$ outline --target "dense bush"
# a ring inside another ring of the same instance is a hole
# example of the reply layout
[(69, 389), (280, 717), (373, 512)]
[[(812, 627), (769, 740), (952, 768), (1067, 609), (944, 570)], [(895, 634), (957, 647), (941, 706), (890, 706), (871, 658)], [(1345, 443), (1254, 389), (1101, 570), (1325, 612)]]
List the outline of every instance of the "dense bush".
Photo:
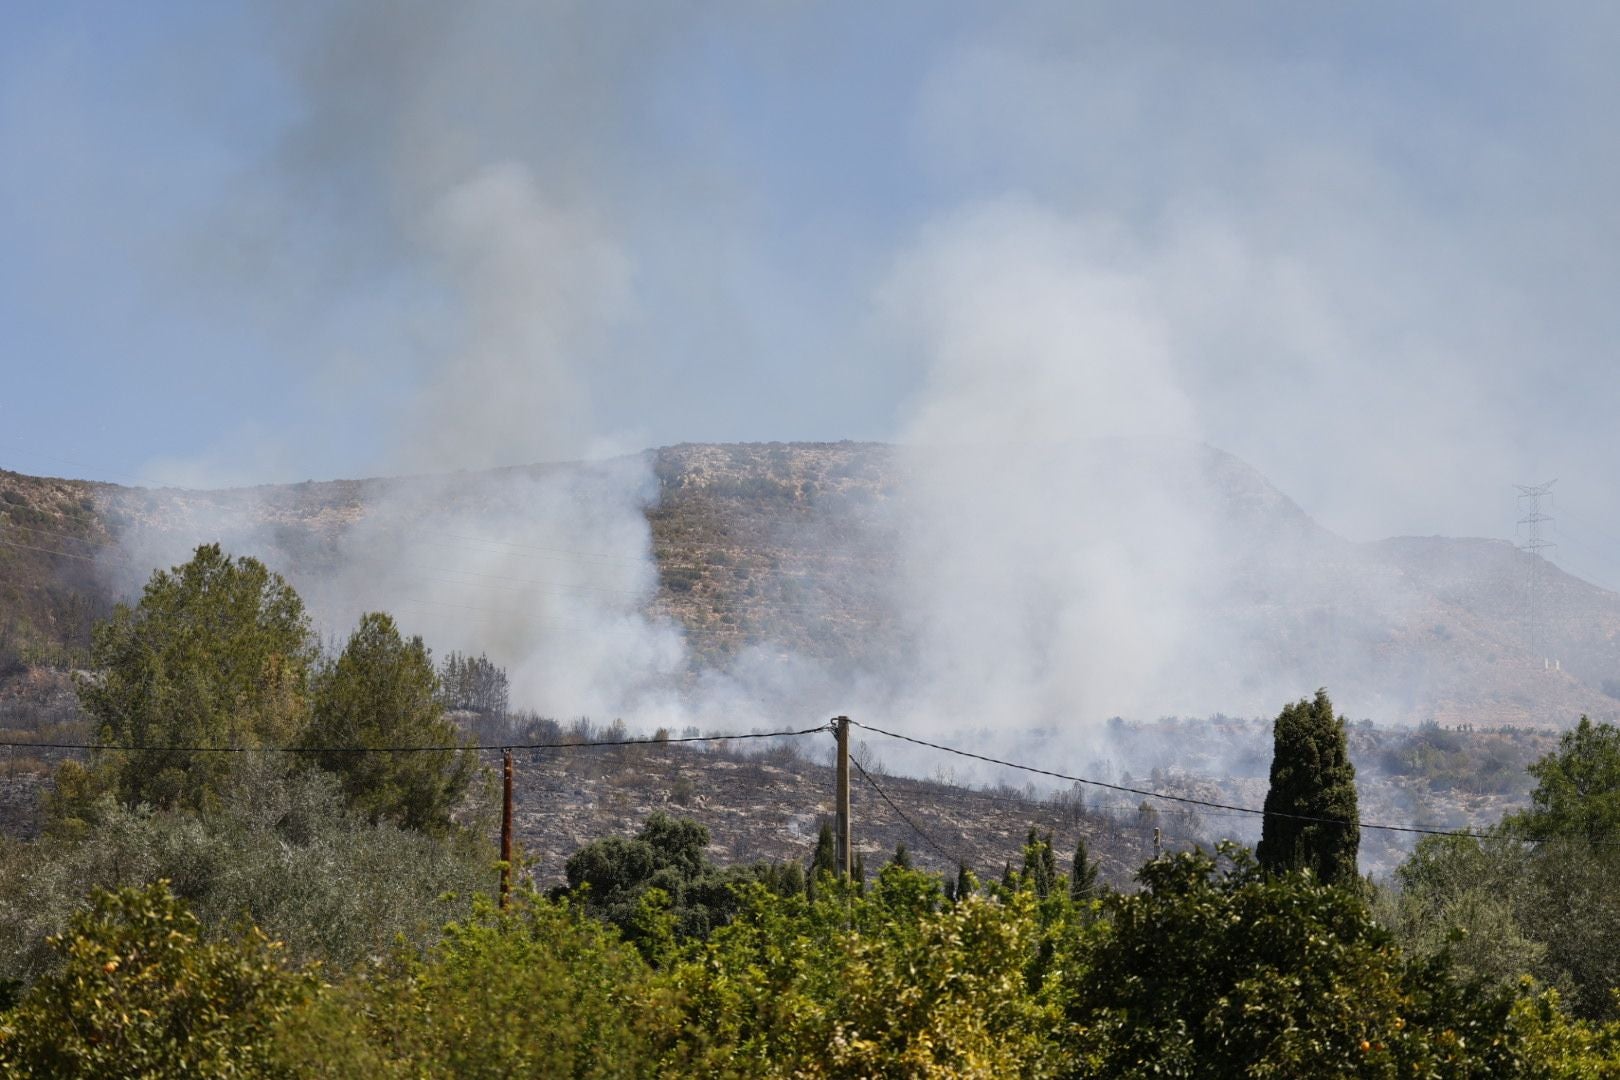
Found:
[(669, 1043), (673, 1017), (668, 998), (636, 951), (620, 942), (615, 933), (572, 907), (524, 892), (506, 912), (479, 902), (468, 919), (448, 925), (441, 941), (421, 956), (404, 954), (387, 973), (333, 987), (285, 1025), (279, 1064), (293, 1075), (319, 1077), (481, 1078), (534, 1077), (622, 1077), (652, 1074), (660, 1042)]
[(805, 888), (804, 872), (797, 866), (756, 865), (721, 868), (707, 858), (708, 829), (695, 822), (654, 812), (635, 838), (610, 837), (587, 844), (566, 861), (567, 885), (556, 890), (557, 897), (572, 897), (593, 915), (613, 925), (651, 959), (665, 954), (677, 940), (703, 939), (734, 917), (740, 905), (738, 886), (754, 880), (779, 893), (796, 894)]
[(1620, 850), (1613, 841), (1620, 823), (1620, 729), (1584, 719), (1561, 737), (1557, 748), (1529, 767), (1537, 783), (1527, 810), (1506, 817), (1495, 837), (1426, 837), (1398, 873), (1399, 895), (1382, 902), (1388, 917), (1410, 947), (1427, 954), (1444, 952), (1465, 970), (1498, 985), (1509, 985), (1524, 973), (1561, 990), (1575, 1015), (1596, 1020), (1620, 1020), (1620, 903)]
[(253, 927), (207, 942), (202, 923), (159, 882), (147, 887), (93, 893), (88, 909), (75, 915), (66, 933), (48, 941), (60, 960), (56, 970), (36, 983), (0, 1025), (0, 1069), (8, 1076), (114, 1078), (276, 1076), (277, 1024), (310, 998), (315, 982), (283, 964), (278, 946)]
[(58, 831), (34, 843), (7, 842), (0, 850), (0, 978), (31, 980), (50, 970), (56, 955), (43, 944), (45, 936), (61, 932), (87, 891), (166, 879), (210, 927), (224, 927), (245, 915), (287, 944), (295, 961), (319, 959), (338, 971), (389, 951), (397, 936), (426, 941), (452, 914), (465, 909), (466, 898), (447, 907), (437, 899), (448, 892), (465, 898), (492, 883), (494, 853), (489, 843), (468, 832), (428, 835), (386, 823), (374, 824), (349, 809), (335, 778), (321, 769), (292, 773), (259, 755), (245, 755), (222, 780), (220, 807), (204, 816), (178, 809), (128, 808), (109, 795), (93, 796), (76, 808), (69, 836)]
[(1226, 846), (1227, 869), (1200, 852), (1161, 857), (1142, 869), (1143, 892), (1110, 900), (1111, 924), (1079, 979), (1068, 1013), (1084, 1049), (1086, 1076), (1501, 1076), (1516, 1065), (1505, 1031), (1512, 997), (1471, 991), (1449, 977), (1443, 961), (1408, 961), (1352, 889), (1321, 884), (1307, 873), (1262, 874), (1244, 849)]

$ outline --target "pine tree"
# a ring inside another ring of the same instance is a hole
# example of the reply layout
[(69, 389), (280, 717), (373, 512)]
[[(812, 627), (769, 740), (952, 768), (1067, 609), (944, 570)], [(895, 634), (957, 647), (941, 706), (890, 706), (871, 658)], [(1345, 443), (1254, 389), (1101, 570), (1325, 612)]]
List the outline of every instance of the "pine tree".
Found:
[[(149, 746), (247, 747), (291, 741), (307, 721), (309, 671), (315, 664), (318, 645), (299, 597), (287, 582), (254, 558), (229, 556), (217, 543), (198, 547), (189, 563), (153, 573), (135, 607), (121, 605), (93, 631), (91, 661), (98, 676), (79, 682), (79, 698), (100, 742)], [(235, 755), (145, 750), (101, 759), (117, 798), (128, 805), (207, 807), (218, 799)]]
[(902, 869), (913, 869), (913, 862), (909, 850), (902, 840), (897, 845), (891, 864)]
[[(441, 831), (452, 825), (452, 814), (476, 772), (477, 762), (470, 752), (455, 748), (460, 734), (444, 714), (436, 675), (421, 637), (403, 638), (390, 615), (366, 612), (341, 653), (315, 674), (312, 717), (304, 736), (307, 745), (317, 749), (309, 761), (337, 775), (355, 807), (374, 821), (390, 820), (414, 830)], [(354, 747), (413, 747), (410, 753), (354, 753), (340, 748)]]
[(1274, 752), (1261, 839), (1256, 854), (1261, 867), (1273, 872), (1310, 867), (1324, 883), (1348, 883), (1356, 880), (1359, 842), (1357, 795), (1343, 719), (1336, 716), (1325, 689), (1317, 692), (1313, 701), (1303, 699), (1282, 709), (1274, 724)]
[(1082, 835), (1077, 841), (1070, 881), (1070, 898), (1079, 901), (1092, 899), (1097, 893), (1098, 868), (1094, 862), (1090, 860), (1084, 837)]

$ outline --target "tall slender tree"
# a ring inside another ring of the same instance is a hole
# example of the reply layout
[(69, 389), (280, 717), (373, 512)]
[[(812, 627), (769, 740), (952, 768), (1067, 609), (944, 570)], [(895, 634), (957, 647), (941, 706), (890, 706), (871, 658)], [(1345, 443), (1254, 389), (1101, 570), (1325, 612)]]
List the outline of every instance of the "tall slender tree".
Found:
[(975, 894), (978, 890), (978, 883), (975, 876), (965, 863), (959, 863), (958, 870), (952, 892), (952, 900), (960, 902)]
[(1074, 900), (1088, 900), (1096, 897), (1099, 870), (1095, 862), (1091, 860), (1083, 835), (1078, 838), (1070, 878), (1070, 897)]
[(819, 887), (819, 880), (822, 876), (835, 877), (838, 873), (835, 838), (831, 824), (824, 819), (821, 824), (817, 843), (806, 879), (807, 896), (813, 901), (817, 898)]
[(1058, 877), (1056, 858), (1053, 850), (1051, 833), (1041, 834), (1032, 826), (1028, 833), (1024, 849), (1023, 878), (1033, 889), (1038, 897), (1044, 899), (1052, 893)]
[(1313, 700), (1304, 699), (1284, 707), (1274, 723), (1274, 751), (1261, 838), (1256, 854), (1261, 867), (1274, 872), (1309, 867), (1324, 883), (1341, 884), (1356, 881), (1359, 840), (1357, 797), (1354, 767), (1349, 759), (1344, 720), (1336, 715), (1325, 688), (1318, 690)]

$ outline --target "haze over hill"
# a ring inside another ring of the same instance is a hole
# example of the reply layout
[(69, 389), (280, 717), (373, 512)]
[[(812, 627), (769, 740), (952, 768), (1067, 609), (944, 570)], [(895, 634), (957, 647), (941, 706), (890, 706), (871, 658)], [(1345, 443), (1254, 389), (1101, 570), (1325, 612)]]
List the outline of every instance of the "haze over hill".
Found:
[(1529, 651), (1526, 555), (1502, 541), (1429, 537), (1354, 544), (1321, 527), (1256, 471), (1229, 454), (1200, 444), (1122, 440), (923, 449), (859, 443), (683, 445), (607, 461), (432, 476), (204, 491), (139, 489), (3, 475), (0, 492), (9, 637), (38, 647), (82, 644), (88, 618), (206, 540), (261, 558), (290, 577), (327, 633), (343, 634), (362, 610), (389, 609), (437, 650), (483, 651), (512, 670), (515, 701), (558, 716), (624, 717), (639, 724), (698, 723), (731, 728), (855, 713), (922, 730), (1064, 731), (1078, 747), (1111, 715), (1271, 715), (1282, 702), (1326, 684), (1345, 713), (1382, 722), (1565, 725), (1577, 716), (1620, 717), (1620, 703), (1603, 691), (1620, 673), (1620, 596), (1548, 567), (1542, 579), (1543, 653)]

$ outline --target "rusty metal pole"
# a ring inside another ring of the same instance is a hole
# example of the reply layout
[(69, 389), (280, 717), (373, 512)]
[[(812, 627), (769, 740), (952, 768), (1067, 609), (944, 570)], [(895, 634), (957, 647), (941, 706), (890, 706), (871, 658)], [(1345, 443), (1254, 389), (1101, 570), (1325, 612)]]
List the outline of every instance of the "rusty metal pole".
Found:
[(849, 735), (850, 719), (846, 716), (834, 717), (837, 746), (835, 824), (837, 873), (840, 878), (848, 880), (852, 873), (852, 835), (850, 810)]
[(503, 802), (500, 853), (501, 865), (499, 906), (504, 909), (509, 903), (512, 867), (513, 791), (513, 767), (512, 752), (509, 748), (503, 750)]

